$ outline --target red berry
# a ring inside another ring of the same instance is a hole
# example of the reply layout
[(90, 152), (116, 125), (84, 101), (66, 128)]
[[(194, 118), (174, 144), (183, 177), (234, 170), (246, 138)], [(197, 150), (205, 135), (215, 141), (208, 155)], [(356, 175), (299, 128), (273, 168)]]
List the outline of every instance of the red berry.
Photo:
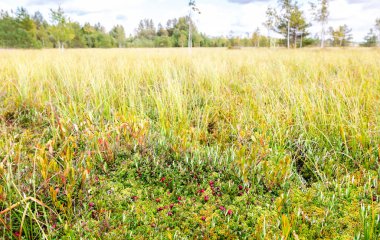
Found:
[(204, 217), (203, 215), (201, 218), (202, 221), (205, 221), (206, 219), (205, 215)]
[(157, 198), (154, 200), (158, 203), (161, 201), (159, 200), (161, 199)]
[(202, 189), (198, 191), (201, 193), (204, 193), (205, 191), (206, 190)]
[(179, 201), (183, 200), (182, 199), (180, 196), (176, 199)]
[(90, 208), (92, 208), (96, 205), (92, 202), (90, 202), (89, 205)]
[(164, 182), (166, 179), (167, 178), (163, 177), (160, 179), (160, 182)]
[(21, 233), (20, 235), (20, 232), (16, 231), (15, 233), (14, 231), (14, 235), (17, 237), (20, 237)]
[(220, 210), (225, 211), (226, 210), (224, 206), (220, 206), (220, 208), (219, 206)]
[(138, 197), (137, 196), (133, 196), (130, 198), (134, 201), (137, 201)]
[(170, 207), (171, 210), (174, 206), (174, 204), (170, 204), (169, 208)]
[(241, 185), (239, 185), (239, 190), (242, 190), (243, 188), (243, 186)]
[(158, 213), (159, 212), (163, 210), (163, 209), (164, 208), (160, 207), (158, 208), (157, 209)]
[(174, 214), (172, 212), (168, 212), (168, 216), (172, 216)]
[(209, 183), (210, 187), (213, 187), (214, 185), (214, 181), (210, 181)]
[(233, 213), (234, 212), (230, 209), (227, 211), (227, 215), (232, 215)]
[(209, 196), (205, 196), (204, 199), (205, 203), (206, 202), (209, 200)]

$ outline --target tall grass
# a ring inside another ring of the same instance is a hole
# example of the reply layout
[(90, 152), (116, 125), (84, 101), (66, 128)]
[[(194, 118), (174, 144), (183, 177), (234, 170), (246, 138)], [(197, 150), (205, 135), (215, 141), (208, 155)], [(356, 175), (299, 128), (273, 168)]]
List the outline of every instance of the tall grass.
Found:
[(102, 176), (107, 183), (111, 172), (122, 168), (122, 159), (132, 159), (137, 168), (146, 161), (162, 166), (161, 154), (173, 160), (176, 167), (189, 160), (196, 165), (222, 166), (230, 171), (229, 179), (236, 179), (251, 188), (254, 199), (263, 194), (266, 198), (255, 203), (263, 209), (255, 211), (257, 222), (247, 230), (248, 236), (260, 238), (359, 237), (374, 239), (379, 235), (379, 206), (380, 96), (380, 51), (372, 49), (328, 50), (323, 51), (310, 49), (297, 51), (275, 50), (252, 50), (230, 51), (222, 49), (195, 49), (190, 56), (186, 50), (168, 49), (146, 50), (68, 50), (62, 53), (53, 50), (31, 51), (0, 51), (0, 205), (1, 235), (5, 238), (52, 238), (65, 235), (75, 237), (82, 230), (78, 223), (90, 219), (88, 201), (92, 194), (95, 176)]

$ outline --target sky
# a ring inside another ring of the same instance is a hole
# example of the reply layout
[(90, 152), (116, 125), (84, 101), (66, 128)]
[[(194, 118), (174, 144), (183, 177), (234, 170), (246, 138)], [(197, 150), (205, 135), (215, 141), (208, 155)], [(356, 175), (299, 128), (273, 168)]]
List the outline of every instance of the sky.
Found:
[[(146, 18), (153, 19), (155, 24), (161, 23), (165, 26), (168, 19), (176, 18), (188, 14), (188, 0), (109, 0), (105, 1), (95, 0), (0, 0), (0, 9), (7, 10), (15, 9), (22, 6), (27, 8), (30, 14), (39, 10), (48, 21), (49, 17), (49, 9), (56, 9), (60, 5), (70, 19), (82, 23), (88, 22), (92, 24), (99, 22), (109, 30), (115, 25), (119, 24), (123, 25), (128, 35), (133, 34), (140, 20)], [(199, 0), (196, 1), (201, 13), (194, 15), (194, 20), (200, 32), (205, 33), (210, 36), (227, 36), (231, 35), (240, 36), (245, 36), (252, 33), (258, 26), (262, 33), (267, 33), (262, 23), (265, 19), (265, 12), (268, 6), (277, 7), (277, 0)], [(376, 18), (380, 18), (380, 0), (331, 0), (330, 5), (330, 9), (329, 26), (336, 27), (340, 25), (347, 24), (352, 30), (354, 41), (363, 41), (364, 36), (368, 33), (370, 28), (373, 27)], [(312, 21), (309, 2), (313, 0), (298, 0), (304, 11), (306, 16), (313, 25), (310, 29), (310, 33), (314, 34), (320, 31), (320, 24)]]

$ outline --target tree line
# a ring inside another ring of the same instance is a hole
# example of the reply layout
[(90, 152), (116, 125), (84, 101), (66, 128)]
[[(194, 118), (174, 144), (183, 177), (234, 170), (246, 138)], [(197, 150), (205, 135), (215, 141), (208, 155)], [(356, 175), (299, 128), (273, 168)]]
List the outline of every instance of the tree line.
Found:
[(68, 18), (61, 7), (55, 10), (51, 9), (48, 21), (38, 11), (30, 15), (26, 9), (22, 7), (11, 13), (2, 10), (0, 13), (0, 48), (97, 48), (130, 47), (187, 47), (188, 43), (189, 23), (191, 26), (193, 45), (199, 47), (225, 47), (229, 45), (231, 40), (225, 37), (211, 37), (199, 32), (191, 19), (187, 16), (168, 20), (165, 26), (160, 23), (157, 28), (152, 19), (145, 19), (141, 20), (135, 31), (135, 34), (127, 37), (123, 25), (115, 25), (109, 32), (99, 23), (92, 25), (89, 23), (81, 24)]
[[(314, 0), (310, 2), (310, 9), (314, 24), (315, 23), (320, 24), (320, 32), (311, 38), (310, 33), (308, 30), (311, 27), (312, 23), (307, 21), (304, 11), (301, 10), (300, 6), (296, 0), (279, 0), (276, 8), (268, 7), (266, 13), (266, 18), (263, 25), (267, 30), (269, 40), (271, 31), (275, 32), (284, 36), (280, 40), (283, 46), (296, 48), (304, 46), (305, 44), (320, 45), (322, 48), (326, 46), (344, 47), (349, 45), (353, 42), (352, 29), (345, 25), (338, 26), (337, 28), (327, 27), (330, 13), (329, 8), (330, 0)], [(380, 18), (375, 20), (374, 26), (370, 31), (365, 38), (361, 46), (365, 46), (372, 47), (380, 44)]]
[[(277, 6), (267, 8), (266, 13), (266, 19), (262, 24), (267, 33), (262, 33), (259, 27), (252, 33), (247, 33), (241, 37), (234, 36), (232, 31), (229, 36), (211, 37), (199, 32), (190, 15), (168, 20), (165, 25), (160, 23), (156, 26), (152, 19), (144, 19), (139, 22), (134, 34), (127, 37), (123, 25), (115, 25), (109, 32), (99, 23), (93, 25), (89, 23), (81, 24), (68, 18), (61, 7), (51, 10), (47, 21), (40, 12), (30, 13), (23, 7), (17, 8), (15, 12), (0, 11), (0, 48), (87, 48), (142, 47), (186, 47), (190, 44), (196, 47), (261, 47), (282, 46), (292, 48), (311, 46), (350, 46), (352, 39), (352, 29), (345, 24), (336, 28), (328, 27), (329, 11), (329, 0), (314, 0), (310, 5), (313, 21), (321, 25), (320, 33), (312, 36), (308, 30), (313, 23), (308, 22), (304, 12), (296, 1), (290, 0), (278, 0)], [(380, 18), (378, 18), (360, 46), (374, 47), (380, 43)], [(282, 37), (271, 37), (273, 32)]]

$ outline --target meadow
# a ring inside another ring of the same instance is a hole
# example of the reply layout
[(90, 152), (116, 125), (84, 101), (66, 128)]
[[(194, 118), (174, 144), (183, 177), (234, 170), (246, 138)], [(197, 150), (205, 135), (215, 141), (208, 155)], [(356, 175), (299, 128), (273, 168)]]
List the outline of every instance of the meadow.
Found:
[(186, 49), (98, 49), (91, 50), (0, 50), (0, 238), (7, 239), (281, 239), (374, 239), (380, 238), (380, 49), (314, 49), (296, 50), (274, 49), (193, 49), (191, 56)]

